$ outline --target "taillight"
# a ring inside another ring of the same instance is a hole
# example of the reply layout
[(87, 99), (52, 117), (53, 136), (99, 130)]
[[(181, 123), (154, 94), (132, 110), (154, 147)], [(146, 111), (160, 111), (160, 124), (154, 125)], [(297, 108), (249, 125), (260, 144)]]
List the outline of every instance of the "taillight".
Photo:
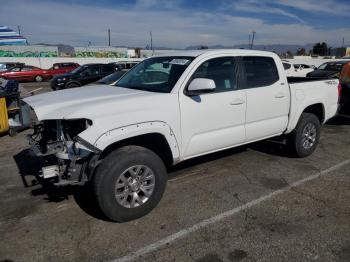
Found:
[(338, 97), (340, 100), (341, 95), (342, 87), (340, 82), (338, 85)]

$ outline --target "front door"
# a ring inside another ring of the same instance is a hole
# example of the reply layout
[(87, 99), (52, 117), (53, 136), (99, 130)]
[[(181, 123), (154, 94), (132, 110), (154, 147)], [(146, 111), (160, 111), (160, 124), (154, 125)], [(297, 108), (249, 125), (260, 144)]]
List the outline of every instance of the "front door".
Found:
[(208, 60), (198, 67), (189, 82), (196, 78), (206, 78), (214, 80), (216, 87), (215, 92), (194, 96), (190, 96), (180, 93), (181, 128), (182, 128), (182, 149), (185, 160), (186, 159), (203, 154), (220, 150), (244, 143), (245, 139), (245, 129), (246, 97), (245, 90), (239, 90), (237, 83), (236, 73), (236, 63), (234, 57), (221, 57)]

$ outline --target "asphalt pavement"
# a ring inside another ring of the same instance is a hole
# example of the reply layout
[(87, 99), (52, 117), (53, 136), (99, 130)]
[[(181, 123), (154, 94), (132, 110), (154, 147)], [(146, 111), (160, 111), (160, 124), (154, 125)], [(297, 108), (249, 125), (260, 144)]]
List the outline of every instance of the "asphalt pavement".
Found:
[(195, 159), (181, 164), (171, 170), (165, 195), (157, 208), (145, 217), (128, 223), (113, 223), (104, 218), (96, 206), (89, 187), (54, 188), (48, 184), (38, 182), (34, 175), (40, 166), (40, 160), (31, 155), (24, 135), (32, 131), (26, 130), (15, 137), (1, 136), (0, 144), (0, 261), (187, 261), (204, 262), (241, 261), (350, 261), (350, 117), (337, 117), (323, 127), (319, 147), (312, 156), (302, 159), (292, 158), (283, 145), (275, 141), (265, 141)]

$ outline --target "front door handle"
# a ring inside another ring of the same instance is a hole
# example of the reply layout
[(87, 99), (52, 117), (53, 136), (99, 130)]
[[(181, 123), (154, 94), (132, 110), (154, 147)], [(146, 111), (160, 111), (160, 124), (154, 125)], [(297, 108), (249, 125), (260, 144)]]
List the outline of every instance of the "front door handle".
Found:
[(275, 95), (275, 98), (284, 98), (286, 95), (283, 93), (279, 93)]
[(230, 105), (241, 105), (245, 103), (245, 101), (241, 99), (237, 99), (235, 100), (231, 102), (230, 101)]

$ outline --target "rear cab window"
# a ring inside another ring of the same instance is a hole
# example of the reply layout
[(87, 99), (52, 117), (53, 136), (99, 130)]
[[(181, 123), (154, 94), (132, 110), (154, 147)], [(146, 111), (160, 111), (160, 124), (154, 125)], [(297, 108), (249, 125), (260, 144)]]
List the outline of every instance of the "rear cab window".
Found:
[(255, 56), (246, 56), (241, 58), (242, 64), (242, 69), (244, 76), (245, 88), (255, 88), (273, 85), (275, 83), (279, 81), (279, 75), (275, 60), (271, 57)]

